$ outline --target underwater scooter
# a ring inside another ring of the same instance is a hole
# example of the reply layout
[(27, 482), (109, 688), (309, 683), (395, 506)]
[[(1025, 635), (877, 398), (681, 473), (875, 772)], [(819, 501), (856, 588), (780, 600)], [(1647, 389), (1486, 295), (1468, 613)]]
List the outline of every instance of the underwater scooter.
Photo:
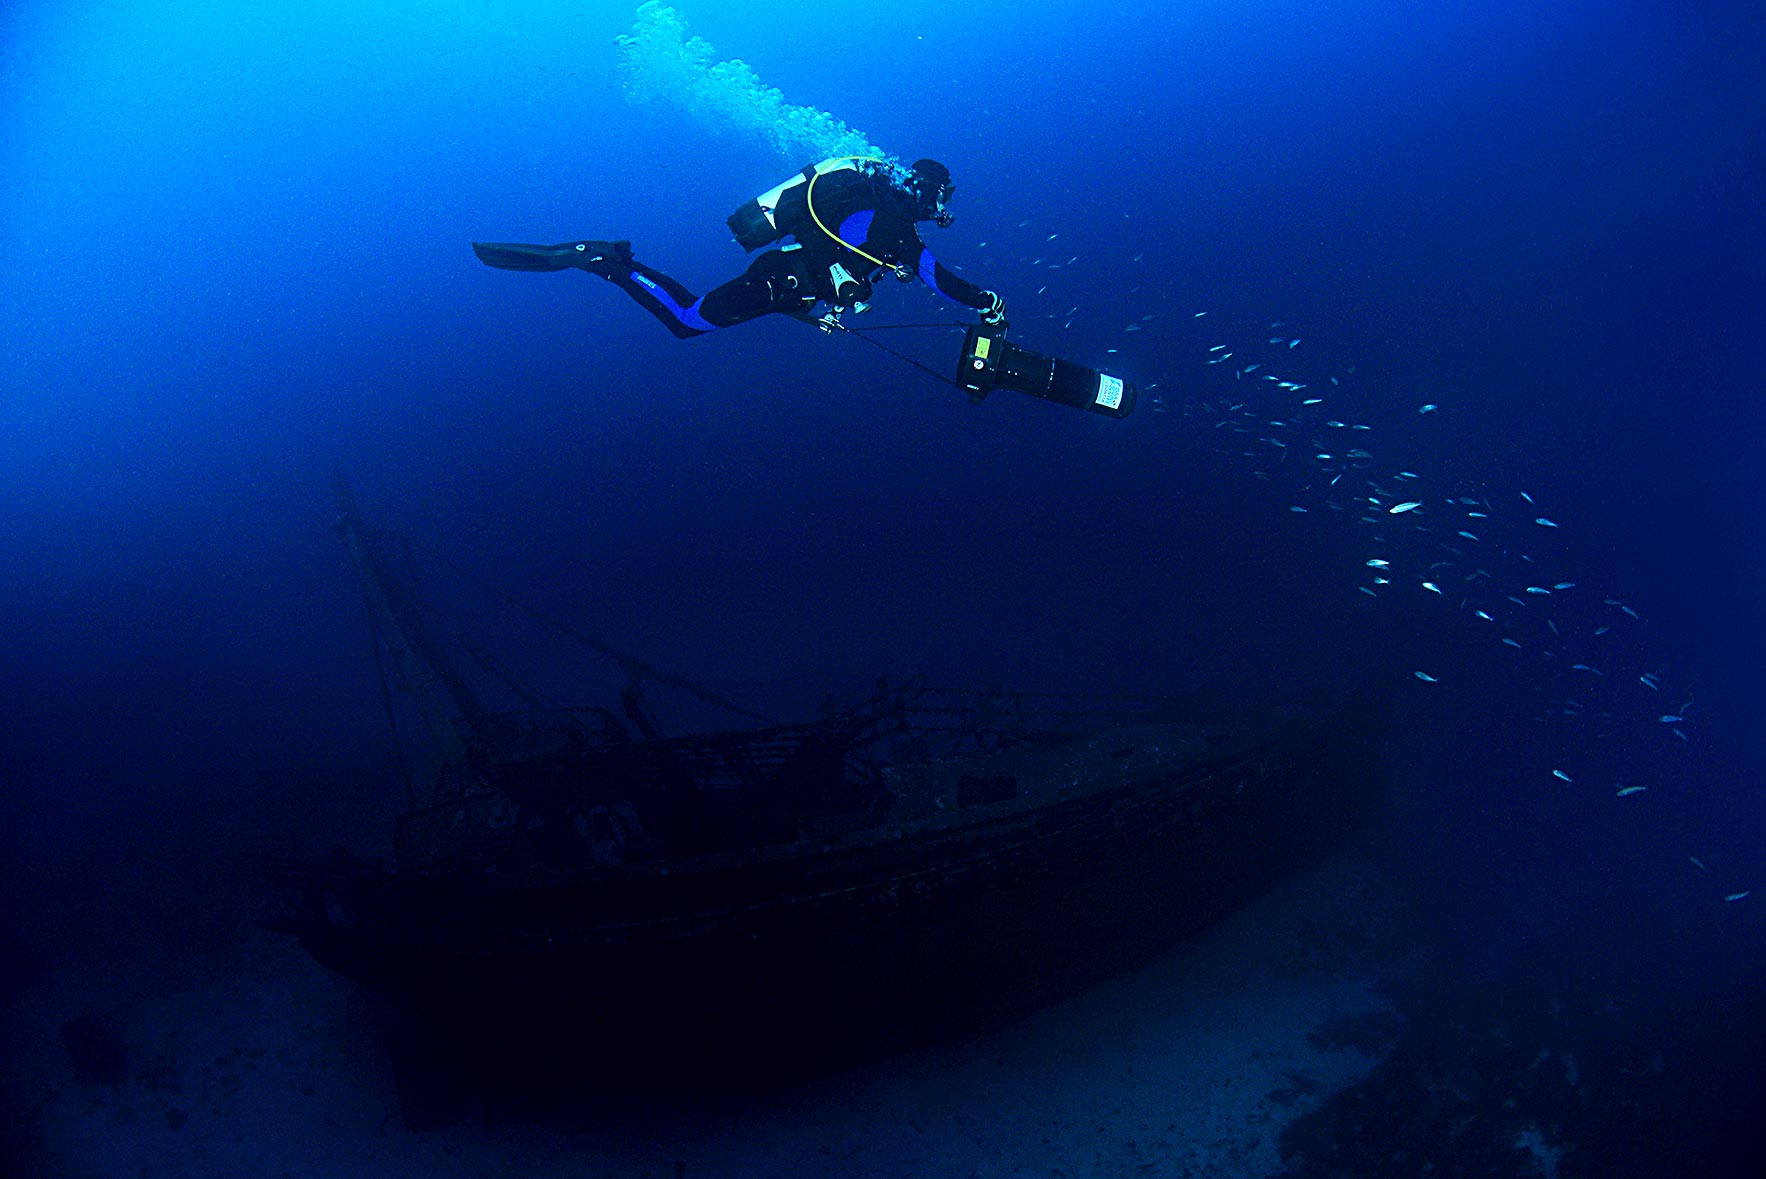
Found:
[(955, 327), (962, 325), (932, 323), (879, 325), (869, 330), (847, 326), (838, 310), (818, 316), (793, 316), (828, 333), (838, 331), (855, 336), (931, 376), (962, 389), (976, 405), (996, 388), (1020, 392), (1034, 397), (1118, 419), (1128, 416), (1135, 406), (1139, 390), (1133, 384), (1094, 368), (1027, 350), (1004, 340), (1005, 324), (968, 326), (954, 379), (874, 339), (868, 331), (902, 328)]
[(1124, 418), (1133, 410), (1138, 392), (1134, 385), (1090, 367), (1029, 351), (1004, 340), (1002, 329), (978, 325), (968, 327), (959, 360), (956, 382), (977, 404), (996, 388), (1003, 388), (1114, 418)]

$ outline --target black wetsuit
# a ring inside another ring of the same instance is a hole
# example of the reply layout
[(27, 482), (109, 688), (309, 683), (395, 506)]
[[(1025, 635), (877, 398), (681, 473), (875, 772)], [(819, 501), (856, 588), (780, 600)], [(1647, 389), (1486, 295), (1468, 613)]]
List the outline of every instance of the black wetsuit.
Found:
[[(595, 268), (652, 313), (679, 338), (690, 338), (776, 312), (806, 315), (819, 300), (841, 308), (869, 298), (870, 284), (884, 268), (833, 240), (809, 214), (809, 183), (787, 188), (775, 212), (775, 224), (786, 234), (783, 245), (758, 254), (744, 273), (699, 297), (667, 275), (633, 259)], [(947, 297), (979, 311), (991, 303), (984, 290), (942, 267), (919, 238), (914, 222), (921, 217), (914, 197), (879, 177), (848, 168), (823, 174), (814, 184), (814, 209), (825, 229), (892, 268), (901, 267)], [(856, 290), (836, 292), (833, 268), (838, 263), (858, 284)]]

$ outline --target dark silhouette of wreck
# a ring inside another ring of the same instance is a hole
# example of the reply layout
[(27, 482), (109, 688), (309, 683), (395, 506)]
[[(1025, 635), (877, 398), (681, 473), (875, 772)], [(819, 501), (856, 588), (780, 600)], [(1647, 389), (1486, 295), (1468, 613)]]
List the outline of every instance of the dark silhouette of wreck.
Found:
[(1197, 721), (1194, 704), (881, 686), (865, 704), (811, 721), (664, 737), (641, 697), (644, 684), (667, 683), (719, 706), (734, 706), (579, 633), (628, 677), (620, 708), (486, 710), (397, 574), (388, 536), (369, 527), (340, 483), (340, 523), (397, 680), (411, 693), (440, 754), (440, 771), (399, 820), (393, 857), (382, 864), (347, 855), (274, 865), (292, 905), (267, 927), (293, 934), (318, 962), (385, 995), (426, 1033), (510, 1058), (552, 1054), (605, 1077), (782, 1073), (994, 1027), (1135, 964), (1237, 907), (1325, 851), (1365, 816), (1377, 782), (1368, 709), (1350, 706), (1251, 721)]

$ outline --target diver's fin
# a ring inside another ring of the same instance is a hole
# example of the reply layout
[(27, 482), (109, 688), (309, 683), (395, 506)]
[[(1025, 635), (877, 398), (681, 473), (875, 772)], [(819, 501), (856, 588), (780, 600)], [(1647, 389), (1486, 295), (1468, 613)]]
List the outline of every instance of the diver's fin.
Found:
[(622, 241), (580, 241), (549, 245), (510, 243), (473, 243), (473, 249), (478, 258), (488, 266), (502, 269), (528, 271), (554, 271), (575, 268), (603, 274), (631, 261), (630, 242)]

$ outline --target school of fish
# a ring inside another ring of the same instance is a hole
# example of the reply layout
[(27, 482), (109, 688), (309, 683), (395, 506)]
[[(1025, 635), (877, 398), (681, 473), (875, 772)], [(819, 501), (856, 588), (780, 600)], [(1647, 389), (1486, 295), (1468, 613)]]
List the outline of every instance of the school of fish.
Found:
[[(1355, 365), (1327, 374), (1279, 371), (1307, 365), (1302, 336), (1277, 319), (1247, 340), (1208, 338), (1208, 311), (1172, 312), (1172, 318), (1189, 320), (1172, 334), (1194, 337), (1203, 375), (1168, 401), (1156, 382), (1140, 382), (1155, 414), (1176, 411), (1213, 432), (1216, 450), (1248, 464), (1252, 477), (1279, 486), (1292, 497), (1287, 511), (1314, 521), (1332, 512), (1359, 531), (1361, 577), (1353, 587), (1370, 610), (1392, 595), (1417, 594), (1450, 623), (1476, 627), (1516, 662), (1518, 675), (1535, 690), (1539, 720), (1563, 728), (1562, 764), (1541, 767), (1542, 789), (1602, 789), (1592, 750), (1601, 743), (1692, 742), (1698, 701), (1672, 685), (1666, 666), (1639, 653), (1647, 647), (1641, 614), (1619, 596), (1582, 589), (1572, 572), (1564, 568), (1563, 525), (1527, 490), (1453, 485), (1381, 462), (1369, 446), (1396, 412), (1426, 421), (1450, 420), (1454, 409), (1437, 397), (1394, 398), (1359, 387)], [(1606, 782), (1607, 796), (1629, 807), (1672, 794), (1640, 783)], [(1451, 667), (1414, 668), (1419, 692), (1452, 679)], [(1712, 878), (1713, 896), (1726, 903), (1744, 900), (1751, 891), (1730, 880), (1726, 889)], [(1070, 254), (1057, 260), (1027, 256), (1019, 261), (1032, 266), (1071, 268), (1080, 258)], [(1041, 316), (1070, 330), (1081, 308)], [(1686, 859), (1701, 876), (1717, 876), (1694, 848)], [(1122, 327), (1124, 333), (1145, 331), (1157, 317), (1148, 313)], [(1575, 762), (1580, 754), (1595, 764), (1586, 770)]]

